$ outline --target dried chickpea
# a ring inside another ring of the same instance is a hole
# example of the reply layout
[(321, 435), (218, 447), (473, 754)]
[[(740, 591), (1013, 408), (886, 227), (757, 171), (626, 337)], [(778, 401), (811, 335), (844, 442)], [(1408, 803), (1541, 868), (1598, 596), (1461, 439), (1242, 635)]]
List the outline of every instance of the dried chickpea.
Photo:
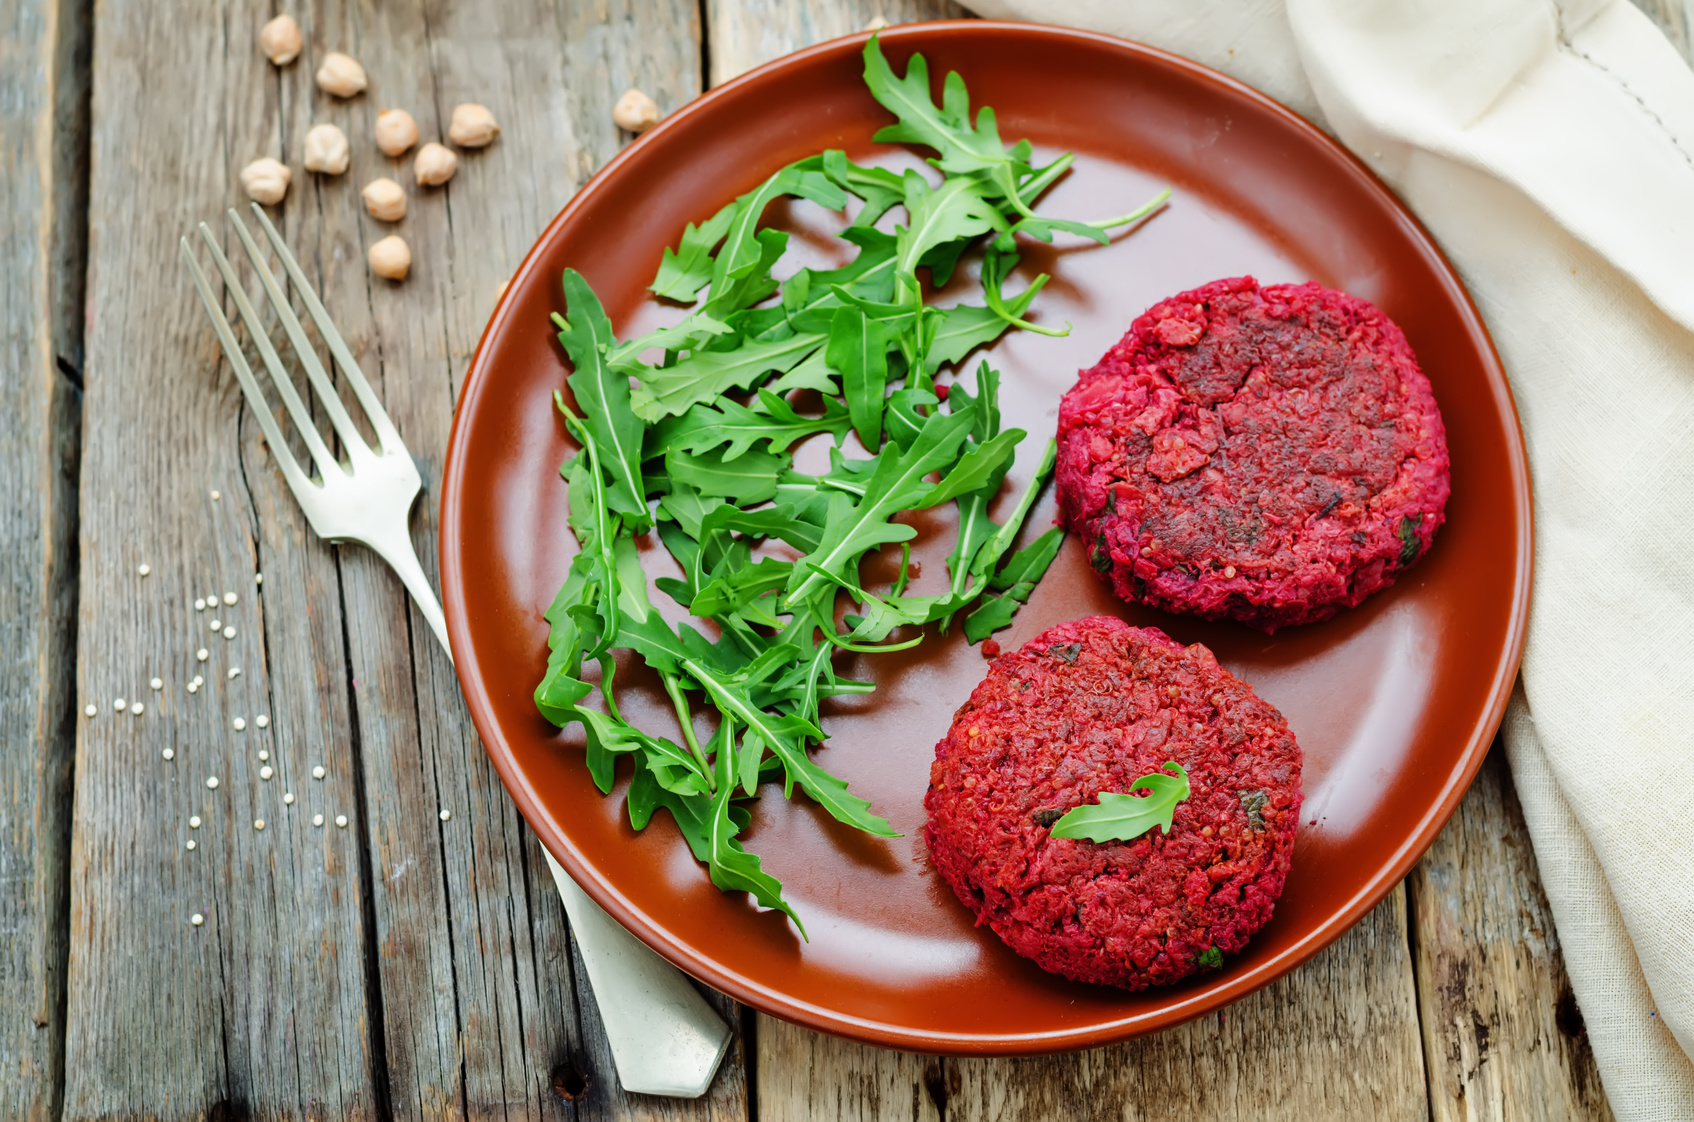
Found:
[(436, 142), (429, 142), (419, 149), (414, 161), (414, 172), (418, 185), (435, 186), (443, 184), (453, 177), (456, 170), (457, 158), (451, 150)]
[(385, 109), (380, 112), (375, 123), (375, 139), (378, 150), (391, 157), (398, 157), (416, 144), (419, 138), (419, 130), (413, 117), (403, 109)]
[(463, 103), (454, 108), (448, 132), (449, 139), (459, 146), (467, 148), (479, 148), (488, 145), (499, 135), (500, 129), (491, 111), (484, 106), (476, 103)]
[(286, 194), (291, 180), (291, 171), (284, 165), (271, 157), (263, 157), (248, 164), (239, 174), (241, 184), (251, 198), (264, 205), (273, 205), (281, 201)]
[(317, 124), (306, 133), (304, 148), (304, 165), (307, 170), (332, 175), (341, 175), (347, 170), (350, 160), (350, 148), (347, 138), (341, 129), (333, 124)]
[(368, 261), (371, 271), (381, 277), (392, 280), (403, 280), (407, 275), (411, 262), (411, 253), (406, 242), (397, 235), (390, 235), (373, 244), (368, 251)]
[(279, 67), (288, 65), (298, 56), (303, 48), (303, 38), (298, 24), (291, 16), (284, 14), (276, 17), (263, 25), (259, 34), (259, 44), (262, 51), (273, 64)]
[(390, 178), (382, 177), (372, 181), (363, 188), (361, 196), (367, 210), (373, 217), (381, 221), (394, 222), (401, 220), (407, 212), (407, 201), (404, 191), (396, 181)]
[(330, 52), (324, 58), (315, 76), (316, 84), (326, 92), (336, 97), (351, 98), (367, 88), (367, 77), (363, 67), (354, 59), (344, 53)]
[(620, 129), (640, 133), (656, 124), (659, 118), (658, 106), (651, 98), (639, 89), (631, 88), (620, 97), (613, 110), (613, 121)]

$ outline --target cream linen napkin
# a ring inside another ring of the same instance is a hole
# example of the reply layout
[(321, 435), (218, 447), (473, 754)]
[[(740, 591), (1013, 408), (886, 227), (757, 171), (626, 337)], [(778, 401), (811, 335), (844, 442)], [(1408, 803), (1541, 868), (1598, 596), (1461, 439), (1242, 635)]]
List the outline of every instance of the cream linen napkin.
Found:
[(1694, 315), (1694, 75), (1655, 28), (1625, 0), (971, 0), (980, 14), (1061, 22), (1124, 35), (1209, 64), (1261, 89), (1331, 131), (1382, 176), (1423, 220), (1462, 274), (1488, 322), (1510, 374), (1531, 458), (1538, 553), (1527, 651), (1505, 728), (1507, 748), (1570, 973), (1612, 1107), (1621, 1119), (1694, 1119), (1694, 811)]

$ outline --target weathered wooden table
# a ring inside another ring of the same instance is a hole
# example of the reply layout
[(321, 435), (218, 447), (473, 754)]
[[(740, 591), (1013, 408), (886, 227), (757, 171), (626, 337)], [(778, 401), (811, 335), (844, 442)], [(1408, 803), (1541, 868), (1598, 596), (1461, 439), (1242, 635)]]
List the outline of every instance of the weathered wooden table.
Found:
[[(626, 86), (645, 88), (667, 111), (756, 63), (868, 23), (961, 14), (939, 0), (435, 0), (301, 5), (308, 51), (288, 70), (272, 69), (253, 43), (271, 2), (0, 0), (0, 1049), (0, 1117), (69, 1117), (1260, 1118), (1601, 1118), (1608, 1114), (1501, 754), (1494, 752), (1456, 817), (1404, 884), (1345, 938), (1288, 978), (1220, 1014), (1155, 1037), (1087, 1053), (1023, 1061), (923, 1058), (848, 1044), (720, 1003), (738, 1027), (737, 1043), (707, 1098), (691, 1103), (623, 1095), (541, 854), (486, 763), (446, 661), (392, 576), (368, 553), (317, 541), (275, 471), (177, 261), (177, 237), (240, 199), (234, 173), (258, 154), (285, 155), (296, 171), (283, 225), (420, 463), (428, 491), (413, 520), (418, 550), (434, 573), (435, 488), (458, 386), (498, 289), (547, 220), (623, 142), (609, 108)], [(404, 286), (372, 283), (363, 248), (389, 231), (363, 216), (356, 187), (391, 168), (369, 139), (378, 108), (407, 107), (430, 138), (461, 100), (489, 103), (506, 131), (442, 190), (418, 196), (402, 227), (417, 261)], [(353, 172), (323, 183), (299, 170), (300, 136), (317, 120), (338, 122), (353, 140)], [(372, 89), (352, 102), (332, 102), (309, 85), (316, 58), (337, 48), (363, 60)], [(1690, 25), (1681, 0), (1640, 0), (1686, 52)], [(236, 637), (213, 636), (192, 600), (233, 590), (238, 603), (214, 609)], [(145, 703), (143, 715), (114, 712), (116, 696)], [(277, 774), (260, 780), (261, 748)]]

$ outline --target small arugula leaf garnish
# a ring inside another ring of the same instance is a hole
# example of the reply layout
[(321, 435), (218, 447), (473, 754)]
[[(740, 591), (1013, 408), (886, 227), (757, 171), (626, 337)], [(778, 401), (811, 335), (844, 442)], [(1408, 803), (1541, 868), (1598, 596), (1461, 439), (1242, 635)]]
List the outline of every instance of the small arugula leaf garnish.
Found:
[(1214, 945), (1199, 953), (1194, 960), (1197, 965), (1206, 968), (1216, 968), (1222, 966), (1223, 956), (1221, 950)]
[[(1166, 834), (1170, 831), (1176, 806), (1188, 798), (1191, 792), (1186, 769), (1173, 761), (1167, 761), (1161, 768), (1175, 770), (1178, 775), (1173, 776), (1162, 770), (1140, 777), (1131, 784), (1128, 793), (1100, 792), (1098, 804), (1077, 806), (1066, 813), (1051, 829), (1051, 836), (1057, 838), (1084, 839), (1098, 843), (1132, 840), (1156, 827)], [(1138, 796), (1132, 792), (1147, 790), (1148, 796)]]
[[(741, 843), (760, 784), (781, 781), (785, 798), (797, 786), (838, 820), (882, 838), (896, 836), (888, 822), (809, 754), (824, 741), (823, 700), (872, 692), (872, 683), (838, 677), (831, 659), (842, 650), (871, 654), (909, 648), (962, 614), (970, 643), (1011, 622), (1061, 548), (1058, 529), (1009, 554), (1055, 464), (1051, 440), (1002, 524), (989, 518), (1026, 433), (1000, 427), (999, 374), (983, 361), (972, 384), (937, 385), (942, 372), (1013, 328), (1055, 334), (1027, 314), (1047, 279), (1037, 275), (1014, 297), (1003, 292), (1022, 237), (1048, 241), (1061, 232), (1104, 243), (1108, 231), (1141, 218), (1162, 199), (1123, 218), (1091, 223), (1035, 215), (1031, 209), (1075, 162), (1067, 153), (1036, 169), (1028, 141), (1003, 144), (992, 109), (973, 112), (962, 77), (947, 74), (939, 106), (930, 100), (927, 65), (919, 55), (896, 77), (873, 38), (864, 51), (867, 88), (896, 118), (876, 139), (926, 145), (940, 174), (859, 165), (835, 149), (788, 164), (666, 247), (649, 291), (689, 305), (671, 325), (619, 342), (597, 297), (576, 271), (563, 274), (567, 316), (555, 317), (576, 402), (554, 401), (580, 451), (559, 468), (569, 490), (567, 524), (580, 546), (547, 613), (548, 660), (533, 697), (539, 713), (560, 727), (581, 726), (589, 774), (601, 792), (612, 792), (620, 766), (631, 770), (626, 813), (637, 830), (666, 808), (713, 882), (800, 922), (777, 881)], [(761, 225), (766, 209), (787, 197), (843, 212), (846, 263), (830, 269), (784, 269), (790, 235)], [(958, 513), (945, 588), (931, 595), (911, 592), (913, 527), (902, 516), (949, 503)], [(682, 743), (642, 730), (619, 710), (615, 677), (625, 656), (639, 658), (665, 687)], [(641, 561), (650, 528), (677, 568), (651, 583), (697, 619), (711, 621), (713, 638), (654, 609)], [(973, 247), (981, 248), (980, 301), (933, 308), (927, 298), (959, 273)], [(866, 588), (860, 569), (865, 557), (900, 544), (900, 565), (890, 587)], [(1153, 800), (1106, 794), (1098, 807), (1036, 812), (1056, 833), (1080, 810), (1099, 816), (1120, 798), (1144, 814)], [(791, 454), (806, 439), (829, 435), (827, 471), (796, 472)], [(716, 733), (703, 741), (694, 731), (699, 715), (716, 719)], [(1150, 788), (1179, 781), (1163, 773), (1142, 780)], [(848, 454), (850, 430), (864, 454)]]

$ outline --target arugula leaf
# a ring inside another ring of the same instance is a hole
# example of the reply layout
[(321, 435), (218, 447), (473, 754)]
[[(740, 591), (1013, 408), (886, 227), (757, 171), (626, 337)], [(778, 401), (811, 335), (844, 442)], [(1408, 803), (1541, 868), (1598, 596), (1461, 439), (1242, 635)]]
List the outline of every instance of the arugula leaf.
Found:
[(690, 350), (709, 342), (715, 337), (731, 333), (732, 327), (712, 317), (698, 310), (671, 327), (658, 329), (644, 336), (615, 345), (607, 353), (607, 367), (627, 377), (638, 376), (648, 368), (640, 360), (640, 355), (650, 349), (670, 351)]
[[(1141, 777), (1134, 781), (1126, 793), (1100, 792), (1097, 805), (1083, 805), (1073, 808), (1057, 820), (1051, 828), (1051, 837), (1089, 840), (1097, 843), (1132, 840), (1156, 827), (1169, 834), (1176, 805), (1190, 797), (1190, 785), (1185, 767), (1168, 760), (1162, 768), (1176, 770), (1177, 776), (1171, 776), (1162, 770)], [(1136, 796), (1133, 792), (1144, 789), (1150, 793), (1146, 797)]]
[(822, 172), (822, 157), (809, 157), (781, 169), (753, 191), (739, 198), (725, 233), (724, 242), (715, 259), (711, 279), (713, 294), (709, 307), (730, 282), (753, 272), (760, 264), (763, 248), (758, 244), (757, 224), (768, 204), (783, 195), (794, 195), (807, 198), (831, 210), (839, 210), (846, 205), (846, 193)]
[(862, 444), (869, 450), (880, 447), (888, 368), (886, 332), (879, 322), (868, 319), (861, 307), (845, 306), (837, 309), (833, 317), (825, 359), (840, 376), (852, 424)]
[(983, 488), (992, 480), (997, 483), (1003, 477), (1015, 454), (1015, 446), (1027, 435), (1022, 429), (1012, 429), (1001, 433), (985, 443), (973, 446), (945, 476), (926, 500), (927, 505), (934, 505)]
[(780, 453), (802, 438), (820, 432), (830, 432), (838, 443), (850, 426), (848, 412), (832, 397), (823, 398), (824, 414), (812, 417), (800, 414), (786, 401), (762, 387), (759, 391), (760, 410), (754, 411), (726, 397), (715, 405), (697, 404), (679, 416), (667, 418), (648, 429), (648, 456), (671, 448), (697, 454), (708, 452), (727, 442), (730, 447), (721, 454), (724, 461), (732, 461), (760, 441), (766, 441), (770, 451)]
[(607, 350), (615, 343), (611, 325), (599, 300), (580, 273), (568, 268), (563, 275), (563, 289), (570, 315), (558, 335), (575, 369), (566, 380), (584, 413), (581, 420), (597, 440), (604, 455), (601, 467), (610, 472), (606, 503), (634, 526), (646, 527), (650, 522), (640, 478), (641, 425), (630, 410), (630, 390), (627, 377), (611, 373), (604, 358)]
[(739, 206), (739, 202), (729, 204), (700, 226), (688, 224), (676, 252), (666, 247), (656, 279), (648, 289), (658, 296), (684, 302), (694, 301), (700, 289), (711, 280), (713, 266), (712, 251), (726, 234)]
[(991, 588), (1004, 589), (1027, 583), (1031, 584), (1038, 583), (1055, 558), (1063, 543), (1064, 531), (1056, 526), (1044, 533), (1028, 546), (1012, 555), (991, 581)]
[(766, 452), (750, 451), (732, 460), (713, 453), (696, 455), (674, 448), (666, 456), (666, 471), (674, 479), (686, 482), (703, 495), (735, 499), (750, 505), (769, 500), (776, 495), (777, 472), (789, 462), (787, 457)]
[(934, 189), (917, 171), (908, 170), (902, 177), (909, 223), (896, 229), (897, 253), (895, 269), (897, 278), (913, 278), (920, 261), (936, 248), (957, 241), (965, 241), (992, 230), (1004, 230), (1009, 226), (999, 211), (984, 199), (978, 182), (963, 178), (950, 178)]
[[(1022, 317), (1022, 310), (1016, 310), (1004, 300), (1001, 291), (1002, 282), (1019, 261), (1015, 254), (1003, 254), (990, 249), (984, 257), (980, 277), (989, 308), (1009, 325), (1049, 336), (1061, 337), (1069, 334), (1072, 326), (1067, 322), (1063, 330), (1033, 324)], [(1021, 298), (1023, 308), (1027, 308), (1034, 295), (1042, 289), (1049, 278), (1047, 274), (1041, 274), (1029, 286)]]
[(1010, 625), (1017, 610), (1021, 605), (1021, 601), (1010, 596), (988, 598), (981, 605), (966, 616), (963, 633), (968, 643), (973, 645), (988, 637), (995, 631)]
[(968, 98), (962, 77), (950, 71), (944, 82), (944, 108), (938, 110), (931, 99), (927, 62), (921, 54), (912, 55), (904, 78), (897, 78), (882, 52), (878, 37), (872, 36), (863, 51), (865, 83), (874, 98), (898, 117), (898, 124), (883, 127), (872, 138), (879, 143), (915, 143), (930, 147), (940, 153), (939, 166), (951, 175), (996, 167), (1009, 159), (999, 137), (994, 111), (986, 106), (979, 111), (977, 128), (970, 127)]
[(709, 873), (714, 885), (725, 891), (747, 891), (763, 906), (781, 911), (795, 923), (804, 938), (804, 925), (788, 903), (782, 898), (780, 882), (763, 871), (760, 859), (743, 848), (735, 839), (742, 826), (731, 818), (730, 800), (735, 788), (735, 753), (733, 749), (733, 724), (726, 719), (720, 727), (715, 767), (716, 789), (709, 826)]
[(702, 401), (716, 400), (730, 389), (744, 389), (767, 373), (788, 371), (825, 344), (822, 334), (803, 333), (784, 340), (768, 342), (747, 342), (732, 352), (698, 351), (669, 367), (651, 370), (643, 379), (641, 387), (630, 395), (630, 404), (634, 417), (650, 423), (668, 415), (677, 414)]
[[(909, 540), (917, 532), (910, 526), (888, 523), (887, 518), (901, 510), (919, 507), (934, 485), (923, 477), (950, 461), (967, 433), (970, 417), (950, 414), (931, 415), (913, 447), (898, 457), (883, 455), (867, 483), (866, 497), (858, 504), (843, 495), (832, 499), (822, 541), (804, 560), (824, 572), (844, 576), (866, 550), (888, 543)], [(804, 605), (823, 590), (825, 581), (813, 571), (796, 567), (786, 598), (789, 606)]]

